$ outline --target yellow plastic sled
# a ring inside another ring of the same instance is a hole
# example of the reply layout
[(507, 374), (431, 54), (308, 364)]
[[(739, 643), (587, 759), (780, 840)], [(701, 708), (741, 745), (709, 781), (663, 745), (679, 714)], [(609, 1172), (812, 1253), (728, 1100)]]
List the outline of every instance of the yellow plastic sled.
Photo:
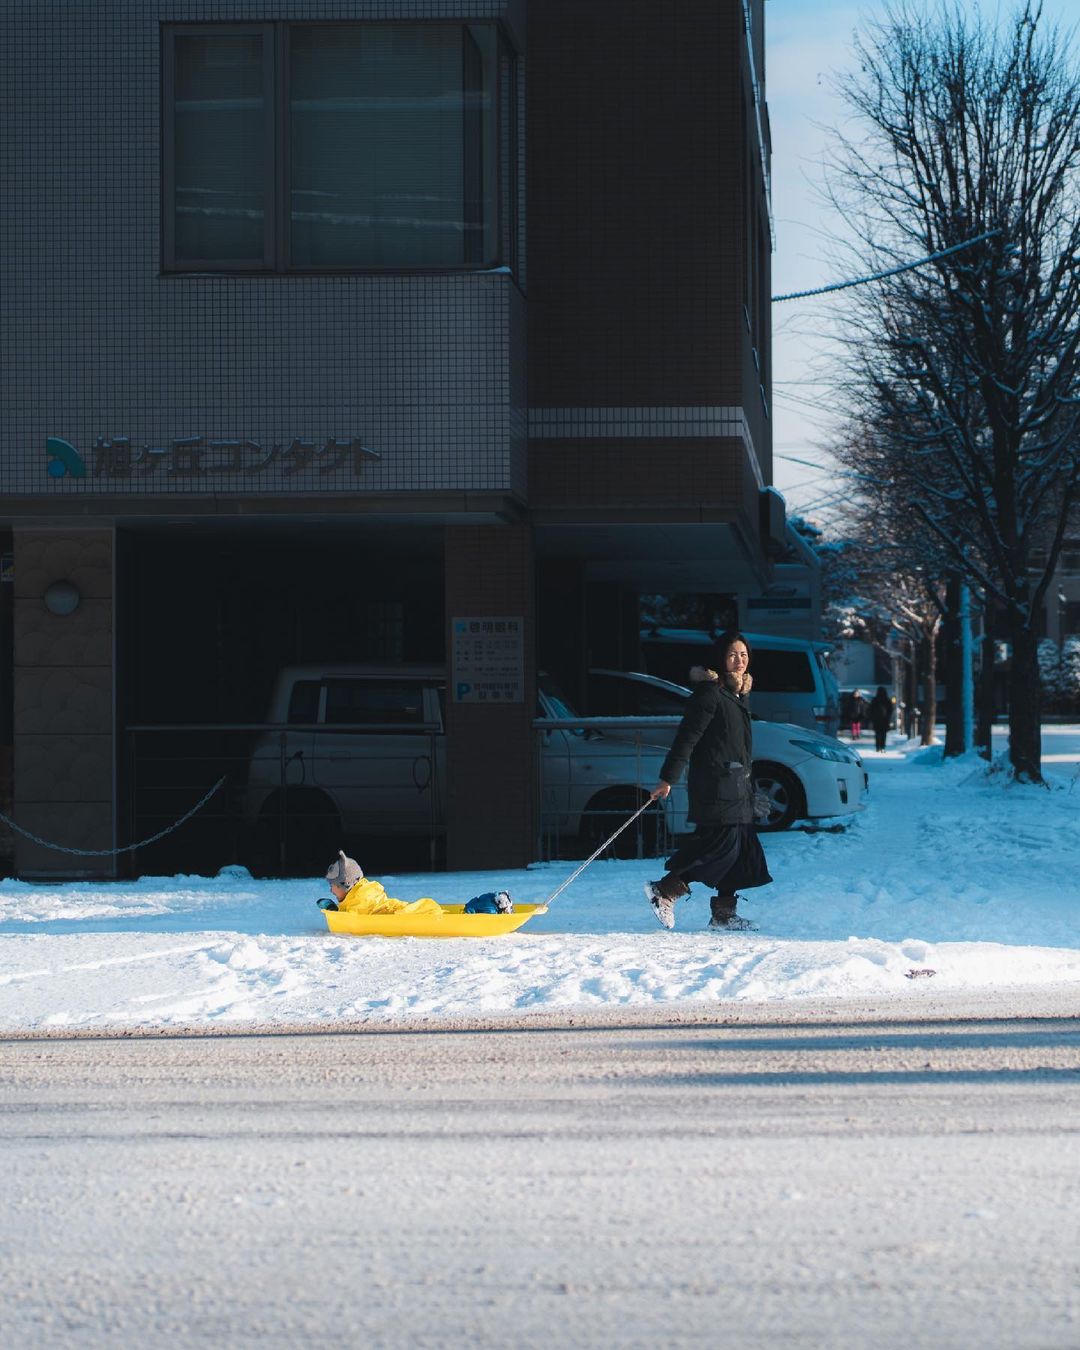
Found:
[(360, 935), (432, 937), (489, 937), (509, 933), (519, 928), (536, 914), (547, 913), (547, 905), (515, 904), (513, 912), (493, 914), (465, 914), (463, 905), (443, 905), (441, 917), (425, 914), (386, 914), (374, 915), (338, 910), (323, 910), (330, 931), (339, 934)]

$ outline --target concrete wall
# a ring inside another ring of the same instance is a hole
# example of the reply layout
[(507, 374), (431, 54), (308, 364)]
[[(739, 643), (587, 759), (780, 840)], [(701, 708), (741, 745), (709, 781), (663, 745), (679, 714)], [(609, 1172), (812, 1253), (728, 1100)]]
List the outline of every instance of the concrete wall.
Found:
[[(14, 623), (15, 815), (22, 828), (69, 848), (108, 849), (114, 845), (114, 814), (113, 531), (90, 529), (61, 532), (17, 529), (14, 533), (15, 577)], [(57, 852), (16, 836), (16, 871), (23, 878), (37, 875), (106, 877), (115, 875), (115, 859)], [(51, 614), (42, 599), (48, 586), (59, 579), (73, 583), (81, 594), (78, 608), (70, 615)]]

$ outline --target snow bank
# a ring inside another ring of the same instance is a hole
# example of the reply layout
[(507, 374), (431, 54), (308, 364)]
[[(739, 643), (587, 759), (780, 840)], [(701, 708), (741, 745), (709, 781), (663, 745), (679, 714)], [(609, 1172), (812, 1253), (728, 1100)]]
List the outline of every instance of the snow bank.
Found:
[[(588, 1007), (869, 996), (918, 1001), (926, 988), (967, 990), (1076, 983), (1080, 999), (1080, 788), (1080, 727), (1045, 730), (1050, 788), (1007, 786), (974, 757), (942, 764), (940, 751), (897, 746), (879, 757), (870, 751), (871, 805), (837, 833), (821, 830), (763, 837), (775, 885), (747, 896), (740, 908), (759, 925), (756, 933), (705, 932), (709, 906), (703, 887), (678, 906), (675, 933), (659, 930), (641, 887), (663, 869), (656, 860), (595, 862), (544, 914), (508, 938), (484, 940), (357, 939), (332, 937), (313, 901), (326, 891), (322, 881), (254, 881), (239, 868), (215, 877), (144, 878), (133, 883), (36, 886), (11, 880), (0, 882), (0, 1029), (281, 1026), (502, 1014)], [(408, 899), (424, 893), (448, 903), (504, 885), (521, 902), (542, 901), (574, 868), (573, 862), (523, 870), (383, 877), (391, 892)]]

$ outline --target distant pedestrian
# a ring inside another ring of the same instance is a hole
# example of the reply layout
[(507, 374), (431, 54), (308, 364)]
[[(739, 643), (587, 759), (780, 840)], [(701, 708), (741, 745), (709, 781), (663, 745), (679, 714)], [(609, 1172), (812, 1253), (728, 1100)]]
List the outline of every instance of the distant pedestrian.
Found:
[(689, 895), (690, 883), (699, 882), (712, 888), (710, 928), (748, 928), (754, 926), (736, 913), (738, 890), (772, 883), (754, 826), (755, 798), (752, 775), (752, 727), (748, 698), (751, 686), (749, 645), (740, 634), (729, 630), (718, 639), (713, 650), (712, 669), (696, 668), (690, 673), (694, 689), (652, 795), (655, 800), (667, 797), (673, 784), (688, 770), (689, 817), (696, 825), (695, 833), (667, 862), (667, 872), (659, 881), (645, 883), (645, 891), (662, 926), (673, 929), (675, 901)]
[(887, 731), (892, 718), (893, 710), (892, 701), (886, 692), (884, 686), (879, 686), (870, 705), (870, 719), (873, 727), (875, 738), (875, 748), (878, 753), (885, 751)]
[(856, 689), (853, 693), (849, 707), (851, 736), (852, 740), (857, 740), (861, 737), (862, 722), (866, 712), (866, 703), (860, 690)]

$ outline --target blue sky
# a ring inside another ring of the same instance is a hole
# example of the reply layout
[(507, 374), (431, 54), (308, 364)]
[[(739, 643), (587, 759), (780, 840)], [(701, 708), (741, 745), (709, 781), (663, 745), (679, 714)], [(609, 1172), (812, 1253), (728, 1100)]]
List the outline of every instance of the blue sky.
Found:
[[(814, 185), (821, 182), (822, 155), (829, 136), (821, 127), (834, 127), (845, 119), (845, 109), (830, 88), (830, 75), (851, 65), (853, 33), (885, 11), (883, 0), (869, 0), (862, 4), (832, 3), (828, 0), (767, 0), (765, 7), (767, 53), (766, 80), (773, 144), (772, 174), (776, 248), (773, 258), (773, 294), (805, 290), (841, 279), (842, 274), (830, 258), (829, 237), (842, 229), (842, 223), (814, 196)], [(828, 386), (816, 382), (828, 357), (810, 330), (819, 325), (820, 303), (791, 302), (774, 306), (774, 445), (776, 486), (788, 497), (789, 511), (818, 515), (826, 502), (836, 501), (836, 484), (822, 446), (829, 432)], [(1067, 28), (1080, 23), (1080, 0), (1045, 0), (1045, 14)], [(1009, 14), (1014, 6), (991, 0), (965, 0), (992, 15)]]

